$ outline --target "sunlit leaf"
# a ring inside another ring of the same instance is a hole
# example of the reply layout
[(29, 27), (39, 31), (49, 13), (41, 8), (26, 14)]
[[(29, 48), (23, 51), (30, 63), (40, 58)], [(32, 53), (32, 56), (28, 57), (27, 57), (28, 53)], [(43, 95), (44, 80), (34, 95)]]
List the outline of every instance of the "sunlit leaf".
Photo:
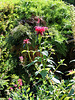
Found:
[(53, 77), (52, 79), (55, 83), (59, 83), (61, 82), (57, 79)]

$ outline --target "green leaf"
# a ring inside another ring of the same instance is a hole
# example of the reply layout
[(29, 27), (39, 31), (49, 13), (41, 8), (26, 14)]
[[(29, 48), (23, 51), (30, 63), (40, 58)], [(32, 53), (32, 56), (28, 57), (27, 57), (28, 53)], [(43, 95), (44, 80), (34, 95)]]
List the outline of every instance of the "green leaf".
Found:
[(53, 64), (57, 66), (55, 62), (53, 60), (47, 59), (47, 61), (51, 64)]
[(43, 70), (39, 73), (41, 74), (44, 79), (47, 74), (47, 70)]
[(52, 65), (47, 65), (47, 67), (53, 68), (55, 70), (54, 66)]
[(35, 72), (35, 76), (37, 76), (40, 72), (42, 70), (37, 71)]
[(71, 60), (69, 63), (75, 62), (75, 60)]
[(75, 71), (73, 71), (68, 74), (66, 75), (70, 75), (75, 74)]
[(26, 90), (27, 94), (30, 90), (30, 87)]
[(27, 68), (31, 66), (32, 65), (38, 61), (36, 60), (34, 60), (34, 61), (30, 63), (27, 65), (26, 64)]
[(59, 83), (60, 85), (60, 81), (57, 79), (53, 77), (52, 79), (55, 83)]
[[(65, 93), (61, 98), (60, 100), (64, 100), (63, 99), (66, 95)], [(65, 98), (65, 100), (66, 100), (66, 99)]]
[(43, 51), (42, 54), (46, 56), (48, 56), (48, 51)]
[(49, 88), (49, 89), (52, 93), (54, 89), (53, 86), (50, 85)]
[(32, 91), (29, 95), (30, 98), (32, 95)]
[(72, 96), (73, 93), (74, 95), (74, 90), (72, 88), (70, 92), (68, 95), (68, 96)]
[(67, 97), (63, 100), (70, 100), (71, 97)]
[(64, 74), (62, 72), (57, 70), (56, 72), (62, 74)]

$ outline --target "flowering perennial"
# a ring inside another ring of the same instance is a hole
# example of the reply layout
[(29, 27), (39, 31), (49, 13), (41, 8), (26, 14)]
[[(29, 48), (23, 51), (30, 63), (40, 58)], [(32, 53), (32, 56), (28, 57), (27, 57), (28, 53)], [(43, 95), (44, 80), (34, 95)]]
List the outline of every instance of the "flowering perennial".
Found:
[(45, 30), (48, 30), (48, 27), (47, 27), (35, 26), (35, 31), (37, 31), (37, 36), (39, 34), (43, 35), (43, 32), (45, 32)]
[(29, 42), (30, 44), (29, 39), (28, 40), (27, 38), (23, 40), (23, 44), (29, 44)]

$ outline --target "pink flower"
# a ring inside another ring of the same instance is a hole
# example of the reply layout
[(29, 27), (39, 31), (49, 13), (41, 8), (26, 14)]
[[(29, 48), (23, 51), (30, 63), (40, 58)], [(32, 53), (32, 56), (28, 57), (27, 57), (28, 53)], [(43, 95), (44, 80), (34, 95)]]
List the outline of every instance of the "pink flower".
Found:
[(20, 56), (19, 58), (22, 63), (23, 61), (23, 56)]
[(21, 87), (18, 88), (21, 89)]
[(18, 79), (18, 83), (21, 87), (22, 85), (22, 79)]
[(39, 17), (37, 23), (40, 23), (40, 20)]
[(47, 27), (35, 26), (35, 31), (37, 31), (37, 36), (39, 34), (43, 35), (43, 32), (45, 32), (45, 30), (49, 29)]
[(18, 79), (18, 82), (22, 82), (22, 79)]
[(17, 87), (16, 83), (14, 86)]
[(12, 89), (14, 88), (10, 87), (11, 90), (14, 90)]
[(70, 73), (74, 70), (70, 70), (68, 72)]
[(12, 98), (7, 99), (10, 100), (12, 100)]
[(27, 38), (23, 40), (23, 44), (29, 44), (29, 42), (30, 44), (29, 39), (28, 40)]

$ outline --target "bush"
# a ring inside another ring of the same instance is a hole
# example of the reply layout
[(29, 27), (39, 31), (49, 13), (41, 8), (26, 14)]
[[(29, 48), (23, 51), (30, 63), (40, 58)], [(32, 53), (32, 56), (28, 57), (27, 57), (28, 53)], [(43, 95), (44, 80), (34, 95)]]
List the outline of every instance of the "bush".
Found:
[[(0, 52), (1, 50), (0, 59), (0, 64), (1, 72), (0, 76), (1, 76), (0, 80), (1, 94), (0, 96), (10, 100), (14, 99), (19, 100), (23, 99), (23, 100), (27, 99), (28, 100), (38, 100), (36, 99), (43, 100), (60, 100), (58, 99), (63, 100), (75, 99), (75, 91), (74, 86), (75, 82), (75, 78), (72, 79), (73, 74), (74, 76), (75, 71), (63, 72), (59, 70), (59, 67), (62, 71), (64, 67), (66, 68), (69, 66), (65, 63), (70, 63), (65, 60), (66, 55), (68, 51), (67, 40), (69, 39), (68, 36), (70, 36), (71, 38), (72, 32), (71, 25), (70, 6), (66, 4), (62, 1), (57, 1), (51, 0), (53, 1), (47, 0), (43, 0), (43, 2), (39, 0), (36, 2), (29, 0), (29, 2), (27, 1), (21, 0), (20, 2), (16, 4), (6, 4), (1, 8), (0, 9), (0, 16), (1, 14), (0, 23), (0, 34), (1, 32), (0, 39), (1, 43), (0, 44)], [(65, 73), (67, 78), (65, 81), (65, 76), (63, 80), (62, 79), (62, 75), (63, 77)], [(74, 60), (70, 61), (74, 63)], [(68, 75), (72, 75), (70, 77), (70, 79)], [(5, 93), (4, 95), (1, 93)], [(4, 92), (7, 91), (7, 93)], [(63, 68), (60, 67), (62, 66)]]

